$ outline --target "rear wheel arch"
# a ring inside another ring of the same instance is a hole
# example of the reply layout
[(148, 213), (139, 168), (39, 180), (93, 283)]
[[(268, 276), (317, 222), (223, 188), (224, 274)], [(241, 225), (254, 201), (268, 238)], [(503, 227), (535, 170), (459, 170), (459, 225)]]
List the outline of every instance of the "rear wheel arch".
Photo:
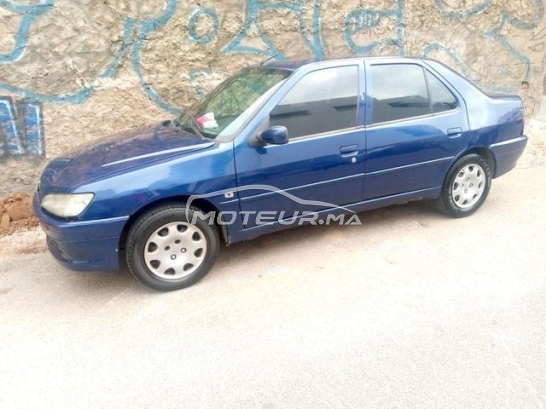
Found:
[(484, 155), (474, 151), (468, 151), (456, 160), (447, 173), (442, 185), (440, 196), (436, 199), (436, 203), (439, 209), (446, 214), (453, 217), (463, 217), (471, 215), (481, 207), (488, 195), (491, 186), (492, 172), (488, 161)]
[(453, 161), (453, 165), (461, 158), (470, 154), (477, 154), (483, 158), (487, 163), (491, 171), (491, 175), (495, 175), (496, 166), (496, 162), (495, 157), (492, 151), (484, 147), (476, 147), (467, 150), (462, 153)]

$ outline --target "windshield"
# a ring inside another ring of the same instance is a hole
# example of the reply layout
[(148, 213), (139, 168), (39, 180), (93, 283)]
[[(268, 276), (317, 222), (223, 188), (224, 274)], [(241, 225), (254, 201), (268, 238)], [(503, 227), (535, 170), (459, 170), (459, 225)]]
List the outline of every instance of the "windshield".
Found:
[(229, 78), (218, 86), (204, 98), (191, 106), (180, 115), (174, 122), (176, 128), (197, 134), (199, 136), (211, 139), (215, 139), (225, 131), (232, 132), (236, 130), (234, 125), (239, 125), (243, 121), (235, 121), (246, 111), (262, 97), (291, 74), (290, 71), (266, 68), (250, 68), (242, 71), (238, 74)]

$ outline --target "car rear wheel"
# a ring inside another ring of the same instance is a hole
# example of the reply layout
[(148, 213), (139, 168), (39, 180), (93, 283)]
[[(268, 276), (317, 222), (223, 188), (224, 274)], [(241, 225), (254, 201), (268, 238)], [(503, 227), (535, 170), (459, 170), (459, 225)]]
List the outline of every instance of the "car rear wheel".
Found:
[(444, 182), (441, 195), (438, 199), (439, 208), (445, 213), (453, 217), (463, 217), (471, 215), (480, 208), (486, 199), (490, 189), (492, 176), (488, 163), (479, 154), (468, 154), (457, 161), (449, 171)]
[(127, 240), (126, 251), (127, 263), (133, 275), (144, 284), (154, 289), (162, 291), (170, 291), (187, 287), (197, 282), (208, 273), (215, 261), (219, 250), (219, 236), (215, 225), (210, 223), (199, 210), (178, 205), (166, 205), (154, 209), (141, 216), (129, 231)]

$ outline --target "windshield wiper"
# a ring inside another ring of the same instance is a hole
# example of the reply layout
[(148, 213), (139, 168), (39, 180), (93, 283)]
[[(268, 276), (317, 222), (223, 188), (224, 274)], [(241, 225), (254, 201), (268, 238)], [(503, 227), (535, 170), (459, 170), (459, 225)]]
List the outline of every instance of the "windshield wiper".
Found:
[(182, 122), (177, 118), (176, 117), (173, 121), (173, 127), (175, 131), (180, 130), (187, 132), (192, 133), (202, 139), (207, 139), (200, 132), (196, 122), (192, 117), (190, 122), (186, 121)]

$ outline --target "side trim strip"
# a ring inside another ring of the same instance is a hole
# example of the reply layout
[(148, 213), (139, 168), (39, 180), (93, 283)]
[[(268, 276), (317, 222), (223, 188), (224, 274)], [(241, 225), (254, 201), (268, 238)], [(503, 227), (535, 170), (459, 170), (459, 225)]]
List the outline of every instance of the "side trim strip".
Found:
[(432, 160), (418, 163), (405, 165), (397, 167), (386, 169), (371, 172), (367, 172), (366, 175), (374, 175), (395, 171), (417, 167), (434, 163), (449, 161), (453, 159), (454, 157), (452, 156), (450, 157), (446, 157)]
[(522, 136), (515, 138), (503, 141), (498, 143), (492, 144), (488, 147), (492, 148), (506, 145), (510, 144), (517, 143), (521, 142), (527, 139), (527, 136), (523, 135)]

